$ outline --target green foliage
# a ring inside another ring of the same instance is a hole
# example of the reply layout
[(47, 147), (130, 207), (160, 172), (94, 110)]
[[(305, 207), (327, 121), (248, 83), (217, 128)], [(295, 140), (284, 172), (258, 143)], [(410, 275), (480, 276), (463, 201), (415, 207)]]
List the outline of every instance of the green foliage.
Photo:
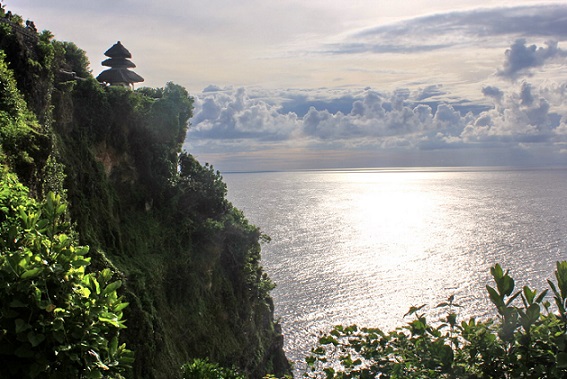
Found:
[(203, 166), (188, 153), (184, 152), (179, 155), (179, 170), (178, 187), (180, 191), (179, 207), (183, 213), (191, 214), (196, 221), (204, 221), (202, 215), (218, 220), (221, 216), (225, 214), (229, 208), (229, 204), (225, 198), (227, 191), (226, 185), (223, 181), (219, 171), (215, 171), (213, 167), (207, 164)]
[(49, 193), (45, 201), (38, 202), (28, 197), (28, 190), (16, 180), (14, 175), (3, 172), (0, 187), (0, 362), (4, 374), (20, 378), (92, 378), (115, 377), (128, 368), (133, 359), (132, 353), (119, 340), (119, 331), (124, 328), (123, 311), (127, 305), (117, 293), (122, 283), (110, 269), (89, 273), (85, 269), (89, 265), (88, 246), (77, 246), (72, 236), (66, 212), (66, 204), (62, 202), (60, 196)]
[(34, 157), (41, 156), (40, 145), (47, 138), (39, 133), (39, 124), (35, 116), (28, 108), (26, 102), (18, 89), (12, 72), (8, 67), (5, 61), (5, 54), (0, 50), (0, 149), (5, 155), (8, 164), (26, 180), (30, 180), (35, 169), (34, 162)]
[(64, 55), (65, 65), (61, 68), (64, 68), (71, 72), (75, 72), (77, 76), (82, 78), (86, 78), (90, 76), (90, 72), (89, 67), (90, 63), (86, 55), (86, 52), (78, 47), (72, 42), (62, 41), (64, 42), (58, 42), (56, 43), (61, 44), (64, 51)]
[(153, 96), (155, 100), (152, 104), (150, 112), (150, 120), (151, 130), (157, 143), (160, 143), (172, 146), (175, 152), (179, 152), (184, 141), (188, 126), (188, 121), (192, 114), (193, 100), (189, 95), (185, 88), (169, 81), (164, 88), (152, 91), (141, 91)]
[(4, 51), (8, 65), (13, 72), (19, 90), (27, 103), (27, 107), (34, 113), (41, 124), (48, 124), (50, 117), (50, 98), (53, 85), (54, 69), (53, 65), (54, 51), (46, 33), (40, 35), (28, 28), (23, 35), (21, 27), (4, 24), (0, 29), (0, 50)]
[[(421, 312), (424, 306), (412, 307), (406, 315), (414, 318), (405, 325), (388, 333), (376, 328), (360, 328), (356, 326), (337, 326), (319, 339), (319, 344), (306, 359), (309, 368), (304, 376), (312, 378), (525, 378), (564, 378), (567, 374), (567, 324), (565, 318), (565, 307), (567, 303), (567, 262), (558, 262), (555, 273), (556, 283), (548, 280), (559, 314), (552, 312), (549, 302), (545, 300), (547, 290), (540, 293), (526, 286), (515, 292), (514, 279), (497, 264), (490, 270), (497, 287), (487, 286), (489, 296), (497, 311), (497, 318), (480, 321), (474, 318), (459, 323), (453, 296), (436, 307), (448, 310), (446, 315), (433, 323), (427, 321), (425, 314)], [(522, 304), (516, 304), (519, 297)]]
[[(104, 267), (116, 267), (127, 279), (128, 286), (121, 287), (129, 304), (124, 315), (134, 327), (121, 330), (120, 336), (138, 354), (130, 376), (143, 378), (180, 377), (179, 366), (190, 357), (207, 357), (225, 367), (236, 366), (245, 376), (260, 377), (267, 372), (285, 374), (289, 367), (282, 350), (283, 342), (279, 326), (273, 319), (273, 304), (268, 293), (274, 285), (260, 267), (260, 231), (226, 200), (226, 187), (219, 173), (208, 165), (202, 165), (181, 150), (191, 115), (193, 100), (183, 87), (170, 83), (163, 88), (130, 90), (116, 87), (102, 87), (88, 72), (88, 62), (83, 52), (71, 43), (55, 41), (51, 32), (21, 34), (13, 25), (0, 23), (0, 49), (6, 53), (7, 75), (12, 75), (11, 87), (36, 122), (23, 122), (31, 128), (3, 128), (1, 162), (14, 171), (14, 156), (29, 170), (18, 170), (18, 176), (37, 198), (51, 190), (69, 202), (69, 213), (75, 227), (65, 233), (67, 243), (91, 245), (89, 269), (103, 273)], [(32, 340), (52, 360), (55, 350), (60, 360), (73, 354), (55, 349), (50, 326), (41, 325), (45, 341)], [(81, 278), (68, 303), (76, 305), (77, 292), (96, 296), (96, 282)], [(32, 271), (43, 266), (32, 255), (27, 281), (38, 281), (47, 272)], [(103, 363), (112, 369), (103, 341), (119, 341), (110, 336), (98, 339), (102, 347), (97, 353)], [(54, 284), (68, 289), (78, 276), (92, 274), (84, 272), (75, 272), (71, 283), (64, 277)], [(36, 315), (55, 317), (54, 313), (30, 307), (34, 329)], [(103, 315), (97, 321), (116, 329), (115, 319)], [(93, 274), (100, 287), (118, 281)], [(77, 353), (85, 366), (93, 356)], [(73, 71), (87, 80), (76, 80), (68, 72)], [(44, 219), (43, 205), (38, 203), (37, 213)], [(59, 266), (46, 259), (59, 276)], [(16, 359), (13, 371), (24, 365)], [(12, 113), (16, 108), (9, 106), (5, 110)], [(9, 114), (10, 122), (15, 122), (14, 114)], [(88, 314), (96, 316), (98, 307)], [(14, 322), (1, 329), (10, 330)]]
[(236, 370), (223, 367), (215, 363), (212, 363), (205, 359), (194, 359), (194, 360), (183, 365), (181, 369), (183, 379), (246, 379), (243, 375), (239, 374)]

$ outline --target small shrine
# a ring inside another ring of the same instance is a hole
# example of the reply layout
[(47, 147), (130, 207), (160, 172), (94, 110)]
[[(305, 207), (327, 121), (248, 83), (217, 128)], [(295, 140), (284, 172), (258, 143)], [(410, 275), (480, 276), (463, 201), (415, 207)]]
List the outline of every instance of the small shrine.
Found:
[(119, 41), (115, 44), (103, 54), (109, 58), (102, 62), (102, 65), (110, 68), (102, 72), (97, 76), (97, 80), (102, 83), (115, 86), (122, 86), (130, 88), (133, 88), (134, 83), (142, 82), (145, 80), (139, 75), (129, 69), (137, 67), (133, 62), (129, 60), (132, 56), (130, 52)]

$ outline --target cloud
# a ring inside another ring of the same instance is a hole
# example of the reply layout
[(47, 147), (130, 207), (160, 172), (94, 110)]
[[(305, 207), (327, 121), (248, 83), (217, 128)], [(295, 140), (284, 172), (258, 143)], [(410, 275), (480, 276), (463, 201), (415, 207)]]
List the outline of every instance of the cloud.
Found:
[(251, 98), (244, 88), (214, 92), (210, 89), (220, 87), (209, 86), (202, 96), (197, 96), (195, 100), (195, 107), (194, 116), (191, 121), (192, 125), (191, 132), (189, 137), (194, 139), (215, 140), (243, 140), (275, 141), (289, 138), (294, 131), (297, 123), (297, 116), (293, 113), (282, 114), (278, 112), (279, 107), (270, 104), (260, 99)]
[(506, 58), (502, 69), (498, 70), (498, 75), (510, 79), (515, 79), (521, 75), (529, 74), (529, 69), (542, 66), (547, 62), (556, 58), (563, 58), (567, 56), (567, 51), (561, 50), (558, 46), (557, 41), (550, 41), (546, 42), (546, 47), (538, 47), (535, 45), (526, 46), (526, 39), (517, 39), (511, 47), (506, 50), (505, 56)]
[[(535, 153), (545, 151), (546, 156), (565, 157), (560, 152), (567, 144), (567, 110), (566, 85), (537, 86), (524, 82), (505, 90), (492, 86), (483, 87), (482, 92), (492, 105), (477, 113), (460, 111), (448, 101), (433, 102), (431, 106), (418, 100), (428, 100), (442, 93), (441, 87), (430, 87), (415, 91), (403, 89), (387, 93), (370, 89), (336, 92), (324, 101), (331, 105), (334, 99), (343, 105), (341, 110), (318, 109), (312, 105), (303, 116), (286, 110), (272, 99), (279, 98), (281, 104), (292, 97), (299, 108), (300, 92), (304, 103), (301, 108), (309, 106), (310, 98), (309, 91), (289, 90), (289, 94), (279, 91), (270, 97), (267, 91), (239, 88), (213, 92), (205, 92), (196, 97), (196, 107), (187, 141), (190, 150), (199, 153), (239, 153), (241, 157), (261, 151), (270, 156), (270, 149), (279, 152), (301, 148), (305, 151), (349, 152), (354, 158), (362, 152), (397, 156), (403, 151), (414, 157), (418, 151), (437, 156), (442, 150), (464, 159), (463, 151), (478, 151), (478, 162), (497, 164), (500, 158), (513, 151), (523, 151), (521, 161), (506, 161), (505, 164), (529, 163)], [(324, 102), (319, 91), (314, 97), (317, 103)], [(479, 153), (485, 149), (494, 152), (494, 156), (487, 153)], [(346, 111), (346, 99), (350, 99), (350, 105)], [(426, 164), (426, 161), (418, 161), (413, 164)], [(302, 155), (297, 153), (295, 160)]]
[(483, 95), (487, 97), (492, 98), (496, 103), (500, 103), (501, 100), (504, 95), (504, 92), (498, 88), (494, 86), (484, 86), (482, 90)]
[(401, 21), (396, 23), (370, 28), (350, 34), (342, 42), (325, 45), (322, 49), (324, 53), (339, 54), (382, 53), (415, 53), (459, 47), (474, 46), (486, 48), (490, 44), (494, 44), (494, 37), (501, 41), (506, 39), (501, 37), (520, 38), (528, 36), (557, 40), (567, 39), (567, 28), (563, 25), (567, 16), (567, 5), (557, 4), (555, 5), (536, 5), (482, 9), (435, 14)]

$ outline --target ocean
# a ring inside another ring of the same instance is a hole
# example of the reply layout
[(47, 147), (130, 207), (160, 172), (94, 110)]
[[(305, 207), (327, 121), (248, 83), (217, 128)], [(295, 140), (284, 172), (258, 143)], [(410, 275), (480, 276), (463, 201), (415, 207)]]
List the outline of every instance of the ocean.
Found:
[(453, 295), (462, 307), (459, 312), (462, 319), (491, 316), (494, 312), (484, 287), (491, 282), (490, 267), (499, 262), (515, 278), (517, 289), (526, 284), (541, 289), (547, 288), (546, 279), (552, 278), (556, 260), (567, 260), (567, 169), (445, 168), (421, 169), (368, 169), (288, 172), (228, 173), (222, 174), (228, 187), (228, 199), (270, 238), (271, 242), (263, 245), (262, 265), (277, 286), (273, 291), (276, 316), (283, 326), (286, 352), (300, 372), (303, 359), (315, 344), (319, 333), (337, 324), (355, 324), (390, 330), (404, 323), (404, 316), (410, 306), (427, 304), (426, 310), (434, 313), (436, 305)]

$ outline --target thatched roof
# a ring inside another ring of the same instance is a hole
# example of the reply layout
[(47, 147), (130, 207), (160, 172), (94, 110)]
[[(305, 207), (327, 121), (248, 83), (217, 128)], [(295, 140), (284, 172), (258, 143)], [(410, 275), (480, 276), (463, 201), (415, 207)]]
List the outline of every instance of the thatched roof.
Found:
[(115, 44), (104, 53), (104, 55), (109, 57), (112, 58), (132, 58), (132, 56), (130, 52), (122, 45), (120, 41), (119, 41)]
[(136, 66), (133, 62), (125, 58), (109, 58), (100, 63), (104, 66), (118, 68), (122, 67), (131, 68), (135, 68)]
[(105, 83), (114, 84), (123, 83), (127, 83), (131, 84), (134, 83), (143, 82), (144, 80), (141, 76), (132, 71), (125, 68), (111, 68), (104, 71), (99, 74), (96, 79), (100, 82)]

